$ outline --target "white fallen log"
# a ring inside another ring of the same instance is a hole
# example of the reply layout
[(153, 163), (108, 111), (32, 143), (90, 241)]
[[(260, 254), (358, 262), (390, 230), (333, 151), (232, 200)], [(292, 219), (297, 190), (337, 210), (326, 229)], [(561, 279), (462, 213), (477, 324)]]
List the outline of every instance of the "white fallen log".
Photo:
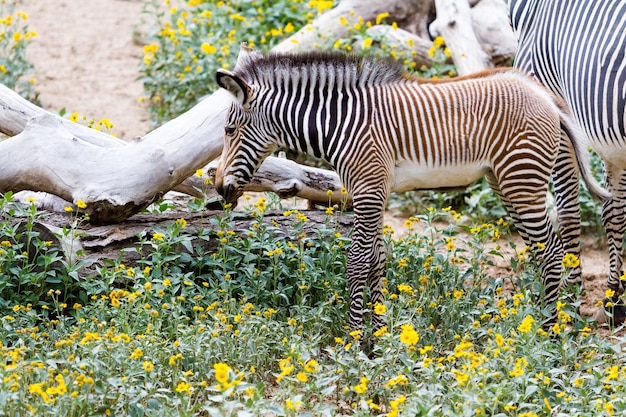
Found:
[(432, 36), (442, 36), (451, 53), (453, 61), (456, 67), (457, 74), (464, 75), (483, 70), (487, 68), (494, 67), (489, 57), (482, 48), (473, 29), (472, 19), (470, 11), (470, 6), (467, 0), (435, 0), (437, 14), (437, 18), (430, 24), (430, 31)]
[[(302, 28), (293, 35), (276, 45), (272, 50), (276, 52), (282, 52), (317, 49), (317, 45), (332, 39), (331, 44), (338, 38), (345, 38), (349, 33), (350, 28), (361, 21), (374, 23), (381, 13), (388, 13), (389, 17), (384, 21), (388, 23), (395, 22), (402, 27), (415, 28), (425, 26), (424, 19), (428, 18), (428, 11), (431, 7), (432, 0), (408, 1), (370, 0), (366, 1), (358, 0), (342, 0), (336, 7), (321, 14), (310, 24)], [(340, 24), (342, 17), (348, 24)]]
[(490, 58), (491, 62), (496, 66), (511, 66), (517, 49), (517, 41), (509, 23), (507, 4), (502, 0), (482, 0), (470, 9), (472, 25), (475, 35), (483, 50)]
[[(5, 113), (12, 113), (12, 121), (17, 114), (22, 117), (22, 122), (10, 124), (14, 127), (26, 125), (22, 132), (0, 143), (0, 192), (28, 190), (51, 193), (69, 202), (83, 201), (88, 205), (86, 211), (94, 222), (115, 222), (123, 220), (160, 198), (165, 192), (174, 188), (194, 173), (197, 168), (203, 166), (220, 155), (223, 144), (222, 129), (224, 113), (231, 99), (225, 91), (218, 91), (186, 113), (155, 130), (138, 140), (127, 143), (113, 137), (78, 124), (73, 123), (55, 115), (22, 103), (18, 113), (4, 103), (22, 100), (17, 95), (3, 86), (0, 90), (0, 120), (6, 120)], [(30, 112), (22, 111), (29, 108)]]
[[(28, 102), (11, 90), (0, 85), (0, 130), (14, 136), (0, 142), (0, 193), (26, 190), (49, 193), (75, 204), (80, 200), (88, 206), (84, 209), (93, 223), (114, 223), (122, 221), (146, 207), (193, 175), (200, 168), (219, 157), (223, 144), (223, 126), (226, 111), (231, 102), (231, 95), (222, 89), (217, 91), (187, 112), (137, 140), (126, 142), (109, 135), (69, 121), (46, 111)], [(286, 196), (291, 189), (294, 194), (320, 201), (318, 196), (329, 189), (340, 190), (341, 185), (336, 174), (330, 171), (320, 172), (316, 169), (299, 168), (301, 179), (288, 178), (295, 170), (292, 162), (285, 160), (279, 160), (267, 165), (262, 172), (266, 173), (264, 181), (253, 181), (252, 189), (275, 190)], [(186, 183), (181, 188), (193, 191), (194, 185)], [(308, 175), (318, 179), (314, 182), (303, 181)], [(274, 178), (271, 169), (279, 171)]]

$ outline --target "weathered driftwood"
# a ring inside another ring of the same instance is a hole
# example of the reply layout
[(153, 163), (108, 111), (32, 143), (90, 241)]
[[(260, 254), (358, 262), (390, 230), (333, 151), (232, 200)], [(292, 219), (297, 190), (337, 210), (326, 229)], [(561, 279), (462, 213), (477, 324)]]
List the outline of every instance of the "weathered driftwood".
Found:
[[(428, 53), (432, 45), (432, 38), (441, 34), (452, 53), (452, 57), (459, 74), (465, 74), (494, 66), (509, 65), (515, 53), (516, 42), (509, 25), (506, 4), (503, 0), (447, 0), (399, 1), (376, 1), (343, 0), (333, 9), (319, 16), (313, 22), (276, 46), (273, 51), (283, 52), (314, 49), (319, 45), (347, 36), (349, 31), (359, 20), (375, 22), (380, 13), (389, 13), (384, 25), (373, 25), (366, 33), (389, 46), (406, 49), (414, 53), (413, 58), (418, 67), (431, 64), (431, 59)], [(394, 21), (400, 29), (391, 30), (390, 25)], [(349, 24), (340, 24), (345, 20)]]
[(0, 86), (0, 118), (3, 132), (16, 135), (0, 143), (0, 192), (25, 190), (42, 191), (56, 195), (69, 202), (84, 201), (91, 218), (96, 222), (113, 222), (120, 221), (141, 210), (193, 174), (195, 170), (219, 156), (223, 145), (222, 130), (217, 128), (223, 124), (224, 110), (231, 100), (224, 91), (218, 91), (186, 113), (139, 139), (128, 143), (81, 125), (70, 122), (36, 107), (22, 99), (9, 89)]
[(511, 66), (517, 47), (517, 41), (510, 27), (506, 3), (502, 0), (480, 0), (470, 11), (472, 22), (472, 27), (483, 50), (489, 56), (492, 63), (496, 66)]
[[(297, 50), (309, 50), (314, 48), (316, 44), (330, 41), (331, 45), (335, 39), (346, 37), (349, 33), (349, 29), (361, 20), (375, 22), (380, 13), (389, 13), (386, 23), (396, 22), (398, 26), (406, 28), (410, 31), (416, 27), (425, 26), (424, 20), (428, 19), (427, 15), (431, 9), (432, 0), (416, 1), (407, 1), (371, 0), (367, 1), (357, 0), (342, 0), (336, 7), (318, 16), (314, 21), (283, 41), (272, 49), (277, 52), (283, 52)], [(345, 19), (349, 24), (339, 24), (341, 18)], [(422, 22), (417, 24), (413, 22)]]
[(430, 26), (430, 31), (433, 36), (441, 35), (444, 39), (451, 52), (453, 60), (459, 75), (464, 75), (485, 69), (493, 66), (488, 55), (482, 48), (473, 29), (470, 11), (470, 7), (467, 0), (435, 0), (437, 12), (437, 18)]
[[(118, 260), (128, 266), (136, 265), (141, 256), (147, 256), (149, 247), (144, 248), (146, 253), (137, 252), (142, 235), (149, 241), (155, 232), (167, 230), (177, 219), (183, 218), (187, 221), (186, 233), (193, 237), (202, 230), (205, 237), (207, 231), (215, 228), (209, 221), (215, 216), (224, 214), (222, 210), (205, 212), (173, 211), (158, 214), (144, 213), (137, 214), (126, 221), (112, 225), (92, 225), (84, 222), (65, 236), (61, 229), (72, 222), (70, 215), (63, 213), (48, 213), (35, 223), (32, 229), (41, 241), (49, 241), (64, 254), (64, 258), (70, 263), (82, 262), (84, 265), (79, 272), (81, 276), (86, 277), (94, 275), (99, 267), (112, 260)], [(294, 223), (293, 216), (285, 217), (282, 211), (269, 210), (264, 213), (263, 222), (279, 229), (276, 233), (281, 233), (287, 237)], [(327, 214), (321, 210), (300, 210), (308, 219), (302, 229), (309, 237), (313, 237), (321, 225), (327, 221)], [(251, 229), (251, 223), (258, 220), (248, 212), (232, 212), (233, 224), (232, 230), (244, 237), (246, 231)], [(352, 225), (352, 218), (346, 215), (334, 214), (333, 219), (333, 226), (344, 235), (348, 234)], [(194, 239), (194, 246), (198, 246), (207, 252), (214, 252), (220, 243), (217, 236), (213, 234), (213, 238)], [(22, 243), (27, 244), (29, 240), (25, 227), (21, 224), (18, 229)], [(24, 248), (30, 254), (36, 254), (37, 246), (32, 243), (30, 248)], [(186, 251), (182, 245), (176, 251)]]

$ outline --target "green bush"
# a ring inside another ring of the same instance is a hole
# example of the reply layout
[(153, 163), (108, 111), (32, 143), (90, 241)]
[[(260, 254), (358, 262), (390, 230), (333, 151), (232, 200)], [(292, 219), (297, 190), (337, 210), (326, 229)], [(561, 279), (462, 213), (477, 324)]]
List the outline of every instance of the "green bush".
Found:
[(320, 12), (334, 5), (331, 1), (281, 1), (258, 0), (228, 1), (196, 1), (192, 0), (177, 7), (165, 2), (170, 10), (165, 10), (155, 1), (146, 6), (145, 14), (154, 21), (155, 31), (149, 38), (149, 42), (144, 48), (144, 54), (140, 69), (153, 121), (159, 124), (181, 114), (217, 88), (214, 79), (215, 71), (221, 67), (229, 68), (234, 64), (242, 42), (265, 51), (291, 33), (297, 31)]

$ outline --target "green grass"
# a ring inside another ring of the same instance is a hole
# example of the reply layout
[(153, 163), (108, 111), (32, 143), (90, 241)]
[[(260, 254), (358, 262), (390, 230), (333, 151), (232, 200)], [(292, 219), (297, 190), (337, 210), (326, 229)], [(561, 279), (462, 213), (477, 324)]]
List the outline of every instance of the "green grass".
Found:
[[(369, 316), (385, 311), (390, 326), (373, 341), (369, 327), (360, 335), (346, 329), (348, 296), (345, 278), (345, 264), (349, 237), (336, 226), (337, 213), (331, 214), (323, 224), (308, 232), (306, 213), (286, 210), (291, 225), (286, 233), (264, 218), (267, 205), (262, 201), (248, 211), (255, 217), (247, 230), (234, 230), (234, 213), (211, 219), (211, 227), (197, 230), (182, 219), (142, 237), (136, 251), (142, 255), (135, 265), (123, 265), (114, 260), (90, 276), (79, 275), (73, 263), (48, 264), (59, 255), (33, 232), (15, 233), (8, 220), (18, 218), (31, 225), (40, 215), (33, 206), (21, 207), (5, 195), (0, 204), (4, 221), (0, 227), (0, 267), (3, 277), (1, 324), (2, 353), (0, 411), (3, 415), (166, 415), (285, 415), (351, 415), (355, 416), (476, 415), (528, 416), (571, 415), (619, 415), (626, 410), (624, 398), (626, 367), (619, 348), (623, 338), (596, 338), (592, 323), (576, 314), (575, 306), (562, 304), (559, 325), (545, 332), (540, 325), (549, 310), (539, 307), (537, 270), (531, 262), (504, 255), (510, 236), (505, 221), (468, 227), (457, 223), (460, 215), (452, 210), (431, 209), (406, 221), (402, 239), (386, 234), (389, 255), (385, 306), (367, 306)], [(493, 275), (488, 266), (501, 257), (513, 265), (524, 264), (521, 273)], [(21, 236), (36, 242), (35, 262), (28, 261), (27, 245), (19, 243)], [(73, 212), (68, 230), (79, 228), (82, 214)], [(210, 239), (218, 245), (213, 253), (203, 249)]]

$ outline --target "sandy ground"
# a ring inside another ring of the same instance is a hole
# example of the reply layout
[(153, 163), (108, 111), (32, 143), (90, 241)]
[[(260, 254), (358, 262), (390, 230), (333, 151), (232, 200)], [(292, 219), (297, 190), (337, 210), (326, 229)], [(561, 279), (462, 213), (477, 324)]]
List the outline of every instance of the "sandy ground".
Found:
[[(69, 112), (77, 111), (82, 115), (95, 119), (108, 118), (114, 125), (113, 134), (128, 140), (146, 133), (152, 128), (146, 108), (137, 102), (143, 91), (141, 83), (137, 80), (139, 61), (142, 55), (142, 46), (135, 41), (134, 33), (141, 21), (142, 1), (136, 0), (20, 0), (19, 8), (29, 15), (29, 29), (37, 31), (38, 37), (29, 48), (29, 58), (36, 66), (36, 85), (45, 108), (56, 113), (64, 107)], [(605, 245), (595, 237), (586, 237), (582, 255), (583, 269), (587, 291), (582, 312), (591, 316), (595, 311), (594, 303), (603, 297), (608, 267), (608, 259)], [(387, 220), (397, 230), (401, 229), (404, 220), (387, 215)]]
[(135, 0), (20, 0), (18, 8), (27, 13), (29, 29), (36, 31), (38, 36), (28, 49), (28, 58), (36, 67), (36, 87), (40, 93), (40, 100), (47, 110), (57, 112), (64, 108), (69, 112), (75, 112), (97, 120), (107, 117), (114, 125), (113, 132), (116, 136), (128, 140), (149, 132), (151, 126), (146, 108), (137, 103), (143, 92), (142, 83), (137, 80), (139, 63), (143, 53), (142, 48), (134, 39), (134, 32), (141, 20), (142, 1)]

